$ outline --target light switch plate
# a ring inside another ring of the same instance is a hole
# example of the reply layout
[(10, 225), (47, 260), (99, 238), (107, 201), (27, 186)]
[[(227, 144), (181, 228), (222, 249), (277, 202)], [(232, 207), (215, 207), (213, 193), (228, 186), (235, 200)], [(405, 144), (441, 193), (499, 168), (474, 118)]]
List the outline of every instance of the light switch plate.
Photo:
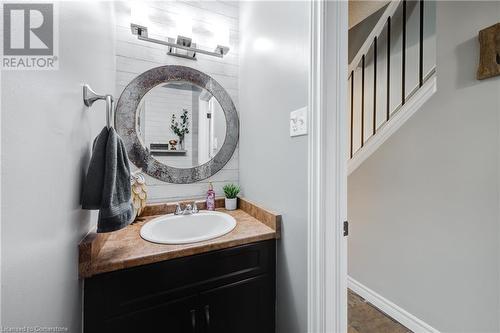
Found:
[(298, 109), (290, 113), (290, 136), (292, 137), (304, 135), (307, 135), (307, 107), (303, 107), (303, 108)]

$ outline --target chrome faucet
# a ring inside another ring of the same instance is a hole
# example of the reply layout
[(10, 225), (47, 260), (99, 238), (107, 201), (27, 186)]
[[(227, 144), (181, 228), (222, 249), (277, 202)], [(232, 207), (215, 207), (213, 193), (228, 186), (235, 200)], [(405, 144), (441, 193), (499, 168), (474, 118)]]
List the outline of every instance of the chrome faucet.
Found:
[(191, 206), (191, 204), (187, 204), (184, 210), (181, 207), (180, 203), (177, 203), (175, 213), (174, 211), (174, 215), (189, 215), (198, 213), (198, 209), (195, 200)]
[(182, 215), (183, 212), (181, 208), (180, 203), (177, 203), (176, 205), (176, 209), (174, 213), (174, 215)]
[(183, 212), (183, 215), (191, 215), (192, 213), (192, 208), (191, 204), (187, 204)]

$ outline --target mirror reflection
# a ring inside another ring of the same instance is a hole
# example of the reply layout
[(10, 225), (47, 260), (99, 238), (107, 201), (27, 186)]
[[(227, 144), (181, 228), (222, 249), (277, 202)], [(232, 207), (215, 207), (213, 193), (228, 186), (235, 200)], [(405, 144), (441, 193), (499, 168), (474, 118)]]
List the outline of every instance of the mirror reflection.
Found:
[(226, 118), (220, 105), (213, 95), (206, 90), (186, 81), (175, 81), (156, 86), (143, 96), (138, 108), (136, 129), (143, 144), (153, 157), (163, 164), (178, 168), (189, 168), (201, 165), (212, 159), (223, 145), (226, 133)]

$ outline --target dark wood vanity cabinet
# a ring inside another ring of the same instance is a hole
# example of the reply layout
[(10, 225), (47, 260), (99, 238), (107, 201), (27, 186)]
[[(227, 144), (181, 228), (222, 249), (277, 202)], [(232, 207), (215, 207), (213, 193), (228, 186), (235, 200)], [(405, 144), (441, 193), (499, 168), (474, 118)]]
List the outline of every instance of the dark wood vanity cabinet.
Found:
[(84, 333), (143, 332), (189, 333), (270, 333), (275, 331), (275, 240), (264, 241), (161, 262), (97, 275), (85, 280), (84, 293)]

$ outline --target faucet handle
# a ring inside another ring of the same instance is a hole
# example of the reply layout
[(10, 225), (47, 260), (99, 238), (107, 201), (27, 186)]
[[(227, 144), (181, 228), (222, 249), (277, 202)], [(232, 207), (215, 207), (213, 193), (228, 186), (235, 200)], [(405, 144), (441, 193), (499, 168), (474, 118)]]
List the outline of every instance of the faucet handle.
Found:
[(199, 212), (198, 208), (197, 207), (196, 201), (193, 201), (192, 208), (192, 213), (194, 214)]
[(176, 205), (176, 209), (174, 213), (174, 215), (181, 215), (183, 212), (181, 208), (180, 203), (177, 203)]

